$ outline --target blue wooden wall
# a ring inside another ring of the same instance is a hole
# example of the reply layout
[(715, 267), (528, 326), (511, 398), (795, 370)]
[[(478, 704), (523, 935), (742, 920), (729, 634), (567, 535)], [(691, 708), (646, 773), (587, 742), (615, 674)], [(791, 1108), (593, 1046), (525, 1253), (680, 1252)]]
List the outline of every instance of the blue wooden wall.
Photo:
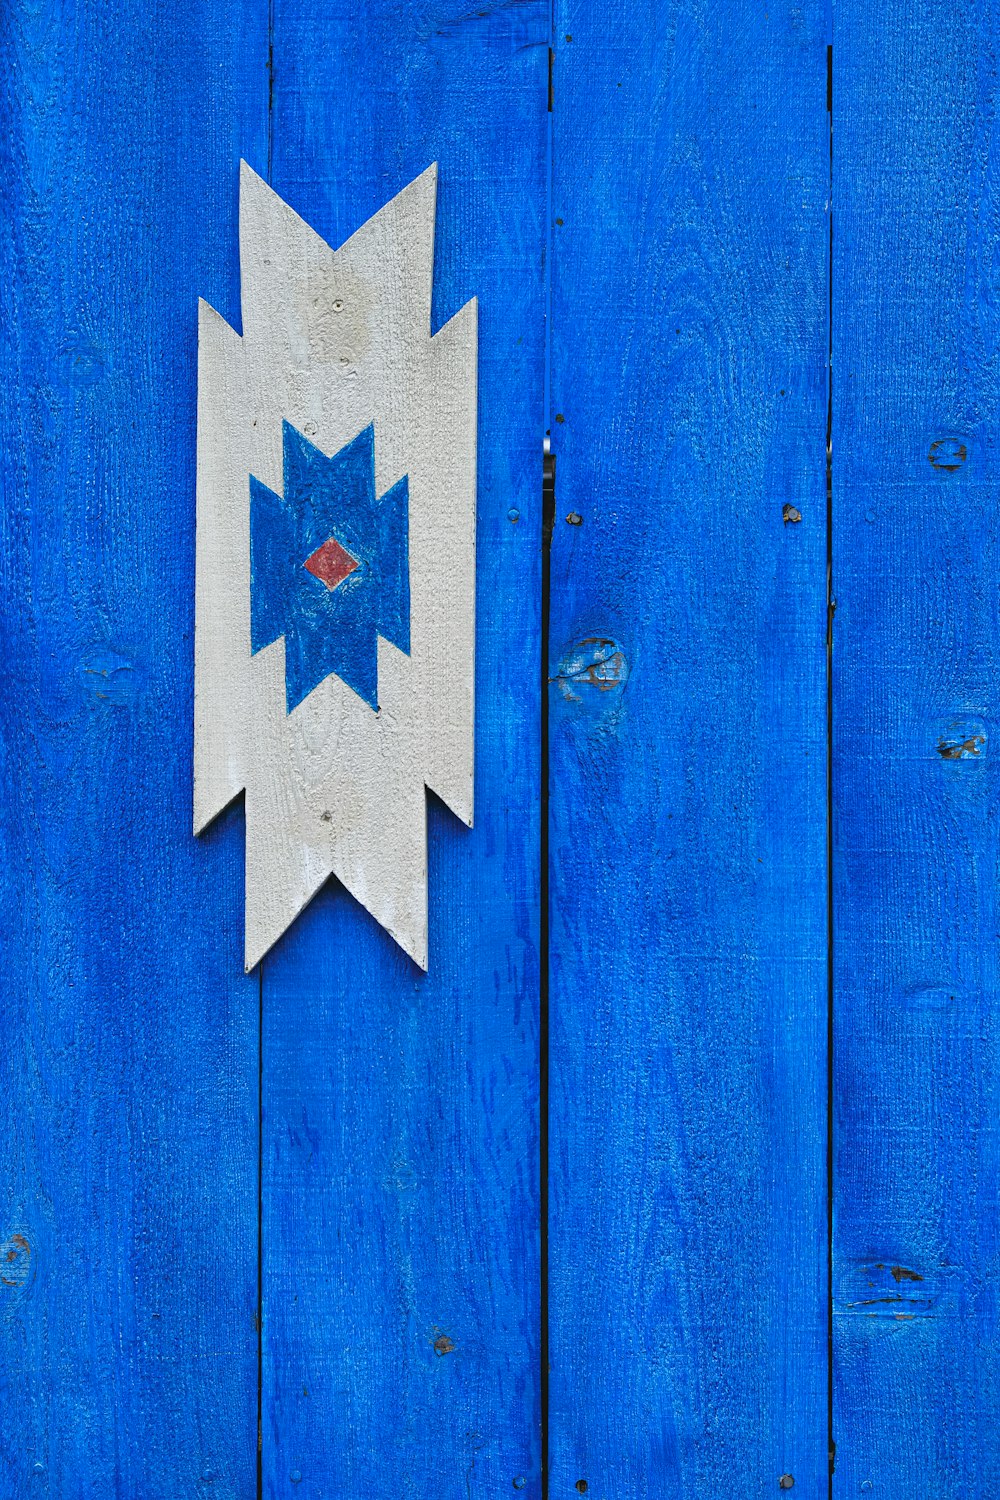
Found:
[(242, 817), (231, 813), (198, 845), (190, 834), (197, 295), (238, 322), (237, 158), (267, 151), (267, 17), (258, 4), (191, 0), (184, 15), (151, 0), (13, 0), (0, 18), (4, 213), (0, 244), (0, 486), (0, 628), (5, 649), (0, 714), (3, 796), (0, 802), (0, 1496), (242, 1498), (254, 1493), (257, 1386), (257, 979), (242, 976)]
[(274, 0), (269, 180), (330, 243), (338, 244), (433, 160), (440, 165), (432, 327), (479, 295), (478, 589), (475, 827), (471, 834), (436, 801), (429, 810), (430, 964), (423, 975), (343, 889), (326, 891), (263, 964), (263, 1494), (305, 1500), (505, 1494), (520, 1480), (526, 1496), (540, 1495), (539, 1006), (541, 559), (547, 18), (542, 0), (466, 14), (435, 6), (406, 26), (393, 2)]
[(551, 605), (551, 1101), (550, 1132), (551, 1494), (568, 1497), (582, 1483), (605, 1500), (671, 1495), (768, 1496), (786, 1473), (806, 1496), (826, 1494), (826, 470), (829, 142), (823, 12), (732, 4), (707, 11), (687, 0), (641, 0), (625, 9), (560, 0), (555, 21), (551, 427), (557, 469)]
[[(720, 1496), (992, 1498), (1000, 1487), (996, 1285), (1000, 1218), (997, 737), (997, 13), (992, 1), (892, 0), (554, 0), (226, 0), (10, 0), (1, 17), (0, 629), (5, 648), (0, 717), (0, 1500), (337, 1500)], [(478, 294), (480, 334), (476, 829), (430, 805), (431, 968), (426, 976), (332, 883), (249, 978), (242, 975), (243, 823), (237, 806), (196, 843), (190, 831), (197, 297), (238, 326), (237, 183), (241, 156), (334, 245), (432, 161), (440, 163), (434, 326)], [(543, 493), (543, 437), (555, 482)]]
[(834, 36), (833, 583), (837, 601), (833, 687), (835, 1241), (834, 1338), (838, 1484), (843, 1494), (869, 1493), (889, 1500), (994, 1495), (1000, 1490), (1000, 1366), (996, 1281), (1000, 1256), (1000, 1052), (997, 719), (1000, 680), (997, 497), (1000, 476), (997, 271), (998, 220), (997, 7), (895, 3), (840, 8)]

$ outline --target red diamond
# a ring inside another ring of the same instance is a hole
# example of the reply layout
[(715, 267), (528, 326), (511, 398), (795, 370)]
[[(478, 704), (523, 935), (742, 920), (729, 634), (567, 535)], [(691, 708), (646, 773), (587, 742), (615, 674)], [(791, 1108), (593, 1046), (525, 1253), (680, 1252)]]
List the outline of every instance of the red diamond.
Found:
[(360, 563), (332, 536), (305, 560), (304, 567), (312, 574), (319, 579), (332, 591), (358, 567)]

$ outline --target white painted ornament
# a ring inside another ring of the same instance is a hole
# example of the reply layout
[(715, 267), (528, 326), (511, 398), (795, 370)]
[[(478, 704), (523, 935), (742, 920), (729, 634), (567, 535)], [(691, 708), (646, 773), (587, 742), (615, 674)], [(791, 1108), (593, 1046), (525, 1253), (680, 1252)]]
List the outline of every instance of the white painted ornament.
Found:
[(239, 221), (243, 336), (202, 301), (199, 308), (194, 824), (196, 834), (246, 789), (246, 968), (253, 967), (333, 874), (421, 967), (427, 968), (426, 792), (428, 786), (469, 826), (473, 819), (473, 767), (477, 313), (473, 299), (432, 337), (430, 332), (436, 168), (429, 168), (334, 251), (245, 164), (241, 165)]

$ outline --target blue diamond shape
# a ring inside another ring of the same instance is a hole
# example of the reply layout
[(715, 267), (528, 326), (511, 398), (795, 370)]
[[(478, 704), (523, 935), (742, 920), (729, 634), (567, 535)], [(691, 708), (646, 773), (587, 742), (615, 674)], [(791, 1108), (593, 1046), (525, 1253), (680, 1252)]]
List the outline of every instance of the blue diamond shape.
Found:
[[(255, 654), (284, 634), (286, 653), (286, 708), (289, 713), (324, 678), (334, 672), (375, 710), (377, 706), (377, 638), (379, 634), (408, 654), (409, 648), (408, 480), (404, 477), (380, 498), (376, 497), (373, 424), (330, 458), (287, 423), (283, 424), (283, 497), (250, 475), (251, 649)], [(332, 536), (358, 561), (358, 567), (332, 590), (303, 566), (307, 558)]]

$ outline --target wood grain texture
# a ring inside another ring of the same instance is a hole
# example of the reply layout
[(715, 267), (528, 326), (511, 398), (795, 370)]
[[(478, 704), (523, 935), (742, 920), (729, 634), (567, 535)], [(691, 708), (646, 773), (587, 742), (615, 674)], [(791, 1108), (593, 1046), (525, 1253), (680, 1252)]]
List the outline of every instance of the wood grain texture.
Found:
[[(246, 788), (246, 967), (254, 966), (333, 873), (421, 967), (427, 968), (426, 786), (468, 824), (472, 824), (476, 472), (476, 304), (471, 300), (431, 336), (431, 301), (437, 170), (430, 165), (335, 249), (244, 164), (240, 187), (241, 337), (206, 304), (199, 320), (198, 509), (195, 707), (195, 831)], [(394, 529), (406, 570), (406, 603), (391, 632), (392, 581), (367, 564), (355, 581), (385, 616), (359, 610), (356, 592), (340, 613), (316, 602), (326, 591), (303, 568), (308, 551), (328, 538), (333, 516), (346, 523), (344, 478), (334, 481), (323, 511), (322, 467), (367, 431), (372, 509), (354, 544), (364, 549), (381, 525)], [(282, 554), (274, 534), (266, 550), (260, 510), (272, 496), (272, 524), (286, 512), (278, 494), (293, 482), (294, 456), (309, 451), (315, 466), (288, 521), (299, 555)], [(302, 625), (318, 659), (303, 682)], [(298, 536), (307, 515), (323, 527), (308, 545)], [(398, 486), (407, 490), (400, 520), (387, 493)]]
[(826, 1494), (825, 1111), (826, 1072), (825, 711), (825, 483), (828, 150), (823, 7), (647, 1), (628, 7), (563, 0), (557, 5), (554, 103), (552, 439), (557, 458), (552, 580), (552, 730), (551, 1495), (557, 1500), (582, 1492), (606, 1500), (672, 1495), (771, 1496), (786, 1473), (805, 1496)]
[(1000, 1367), (996, 1291), (1000, 1237), (1000, 996), (998, 992), (997, 743), (1000, 617), (997, 592), (1000, 393), (996, 288), (1000, 223), (998, 184), (996, 5), (875, 3), (836, 5), (834, 45), (834, 587), (837, 598), (834, 681), (835, 1005), (835, 1286), (836, 1494), (868, 1492), (888, 1500), (995, 1495), (1000, 1487)]
[(263, 966), (264, 1493), (271, 1497), (454, 1497), (539, 1491), (538, 992), (540, 573), (545, 115), (548, 25), (544, 3), (471, 8), (441, 0), (402, 9), (384, 0), (342, 0), (317, 9), (297, 0), (274, 0), (271, 186), (331, 244), (338, 244), (433, 160), (439, 163), (433, 328), (437, 329), (475, 294), (479, 299), (478, 557), (475, 827), (471, 832), (433, 801), (429, 808), (430, 972), (422, 974), (341, 888), (328, 888), (288, 932)]
[(0, 348), (0, 627), (4, 643), (0, 736), (4, 793), (0, 806), (0, 1267), (0, 1494), (18, 1496), (241, 1500), (253, 1493), (256, 1403), (256, 984), (243, 977), (240, 819), (225, 819), (199, 847), (190, 836), (196, 335), (199, 292), (238, 321), (235, 169), (240, 151), (265, 152), (267, 36), (259, 6), (193, 0), (182, 17), (162, 3), (11, 3), (2, 17), (0, 172), (6, 192), (0, 270), (5, 335)]

